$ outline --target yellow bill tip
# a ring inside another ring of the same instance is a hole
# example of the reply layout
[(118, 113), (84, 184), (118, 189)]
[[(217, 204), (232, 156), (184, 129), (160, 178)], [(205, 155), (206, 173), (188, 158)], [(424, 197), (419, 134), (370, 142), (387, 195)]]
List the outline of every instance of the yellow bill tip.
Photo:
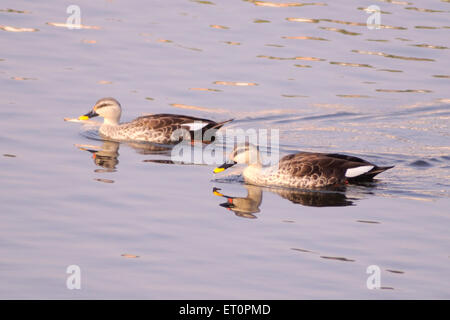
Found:
[(219, 193), (221, 192), (215, 191), (212, 193), (217, 196), (221, 196), (222, 198), (223, 194)]
[(88, 120), (89, 118), (89, 117), (84, 115), (82, 116), (81, 116), (77, 119), (80, 120)]
[(214, 173), (219, 173), (225, 170), (225, 168), (222, 168), (218, 167), (214, 169)]

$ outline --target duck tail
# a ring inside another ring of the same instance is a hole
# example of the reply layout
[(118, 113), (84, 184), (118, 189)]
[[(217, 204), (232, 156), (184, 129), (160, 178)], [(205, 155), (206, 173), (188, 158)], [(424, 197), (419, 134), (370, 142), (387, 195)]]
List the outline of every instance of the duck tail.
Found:
[(235, 119), (230, 119), (228, 120), (216, 123), (215, 125), (210, 128), (219, 129), (221, 128), (221, 127), (227, 123), (228, 123), (234, 120)]
[(385, 166), (383, 167), (376, 167), (374, 168), (366, 174), (372, 178), (381, 173), (385, 171), (394, 167), (396, 166)]
[(375, 176), (385, 171), (394, 167), (395, 166), (387, 166), (381, 167), (375, 166), (374, 168), (367, 172), (359, 176), (352, 178), (348, 179), (349, 182), (355, 182), (372, 181)]

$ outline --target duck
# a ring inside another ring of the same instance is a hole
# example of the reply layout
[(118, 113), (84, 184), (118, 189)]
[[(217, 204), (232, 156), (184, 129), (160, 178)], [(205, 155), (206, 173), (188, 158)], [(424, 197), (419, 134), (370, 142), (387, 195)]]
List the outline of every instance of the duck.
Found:
[(102, 137), (116, 141), (129, 141), (150, 142), (160, 144), (172, 144), (177, 143), (186, 138), (190, 138), (192, 142), (199, 137), (204, 143), (209, 143), (215, 140), (214, 133), (225, 124), (234, 120), (230, 119), (222, 122), (216, 122), (211, 120), (184, 115), (172, 114), (156, 114), (141, 116), (129, 122), (124, 123), (120, 123), (120, 119), (122, 111), (121, 105), (115, 98), (109, 97), (100, 99), (96, 102), (91, 111), (79, 117), (78, 120), (87, 120), (99, 116), (105, 119), (99, 129), (99, 133)]
[(220, 166), (214, 169), (214, 173), (219, 173), (231, 167), (236, 164), (243, 164), (247, 165), (242, 174), (245, 182), (253, 185), (307, 189), (320, 188), (332, 186), (336, 186), (367, 181), (372, 181), (374, 177), (378, 174), (394, 167), (395, 166), (387, 166), (381, 167), (357, 157), (342, 154), (328, 153), (300, 152), (282, 157), (277, 165), (263, 167), (259, 151), (257, 147), (250, 143), (246, 143), (235, 147), (229, 156), (229, 160)]

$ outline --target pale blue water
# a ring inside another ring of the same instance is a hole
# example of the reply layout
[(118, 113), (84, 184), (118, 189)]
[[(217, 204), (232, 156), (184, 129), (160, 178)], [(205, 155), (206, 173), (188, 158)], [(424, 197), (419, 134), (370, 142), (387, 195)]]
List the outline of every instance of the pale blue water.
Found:
[[(268, 6), (268, 2), (236, 1), (152, 1), (146, 2), (78, 1), (83, 26), (99, 26), (100, 29), (71, 30), (46, 23), (66, 23), (68, 3), (38, 3), (4, 0), (0, 3), (0, 238), (0, 298), (100, 299), (107, 298), (293, 299), (360, 298), (368, 299), (449, 298), (449, 203), (450, 169), (449, 22), (450, 3), (443, 1), (421, 1), (398, 4), (379, 1), (345, 2), (285, 7)], [(279, 129), (281, 155), (300, 150), (348, 153), (379, 164), (397, 166), (379, 176), (378, 182), (368, 186), (350, 186), (334, 193), (279, 193), (270, 189), (250, 188), (251, 197), (239, 178), (215, 180), (210, 165), (167, 164), (170, 157), (162, 150), (155, 152), (124, 144), (102, 144), (97, 135), (78, 124), (62, 121), (88, 112), (97, 99), (110, 95), (122, 102), (124, 121), (148, 113), (182, 113), (220, 120), (235, 118), (229, 129)], [(382, 9), (381, 24), (401, 28), (370, 30), (364, 25), (369, 14), (359, 9), (374, 4)], [(66, 289), (66, 267), (77, 264), (81, 269), (81, 290)], [(367, 290), (367, 266), (378, 265), (381, 271), (381, 290)], [(226, 198), (213, 194), (214, 187), (225, 196), (247, 198), (229, 211)], [(11, 27), (39, 29), (34, 32), (13, 32)], [(231, 81), (256, 85), (228, 85)]]

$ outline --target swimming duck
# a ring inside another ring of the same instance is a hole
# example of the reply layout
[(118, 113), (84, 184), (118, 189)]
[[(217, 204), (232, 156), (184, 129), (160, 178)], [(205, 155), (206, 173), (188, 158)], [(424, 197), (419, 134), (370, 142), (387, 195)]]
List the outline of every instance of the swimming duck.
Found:
[(137, 141), (142, 141), (163, 144), (172, 144), (180, 141), (186, 135), (178, 135), (177, 129), (185, 129), (184, 133), (189, 133), (191, 140), (194, 140), (197, 136), (202, 139), (204, 136), (211, 135), (210, 139), (203, 142), (212, 142), (215, 136), (211, 134), (233, 119), (217, 123), (211, 120), (182, 115), (172, 114), (158, 114), (142, 116), (130, 122), (124, 123), (119, 123), (122, 111), (120, 103), (116, 99), (108, 97), (98, 100), (90, 112), (78, 118), (80, 120), (86, 120), (98, 116), (104, 117), (104, 121), (99, 130), (100, 135), (106, 138), (114, 140)]
[(214, 173), (218, 173), (238, 163), (249, 165), (243, 170), (243, 175), (245, 182), (256, 185), (298, 188), (319, 188), (328, 186), (332, 186), (362, 181), (371, 181), (373, 177), (382, 172), (394, 166), (379, 167), (363, 159), (347, 155), (337, 154), (302, 152), (287, 155), (282, 158), (277, 165), (266, 167), (262, 167), (258, 148), (251, 144), (247, 143), (238, 146), (232, 151), (229, 157), (229, 161), (214, 170)]

